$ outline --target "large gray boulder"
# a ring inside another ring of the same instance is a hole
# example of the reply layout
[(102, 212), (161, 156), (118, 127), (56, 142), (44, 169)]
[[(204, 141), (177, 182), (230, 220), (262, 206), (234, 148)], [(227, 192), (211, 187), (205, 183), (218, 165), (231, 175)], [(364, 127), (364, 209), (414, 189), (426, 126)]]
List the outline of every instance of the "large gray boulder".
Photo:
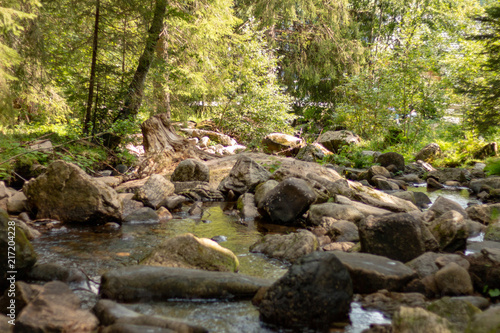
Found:
[(263, 237), (261, 240), (250, 246), (250, 252), (257, 253), (262, 253), (272, 258), (294, 262), (301, 257), (318, 249), (319, 243), (315, 235), (309, 231), (305, 230), (300, 230), (297, 232), (283, 235), (277, 234), (269, 234)]
[(488, 188), (495, 189), (499, 189), (500, 187), (500, 176), (494, 176), (486, 178), (476, 179), (471, 180), (470, 185), (471, 190), (476, 194), (480, 193), (483, 189), (490, 189)]
[(233, 252), (228, 249), (209, 239), (195, 237), (193, 234), (188, 233), (167, 239), (154, 249), (151, 254), (142, 261), (141, 264), (154, 266), (177, 267), (199, 269), (213, 271), (236, 272), (239, 268), (239, 261)]
[(99, 324), (98, 320), (90, 311), (80, 309), (80, 298), (75, 294), (71, 290), (64, 282), (54, 281), (44, 285), (42, 290), (21, 312), (16, 320), (16, 332), (38, 332), (42, 333), (61, 332), (95, 332)]
[(353, 288), (355, 293), (366, 294), (373, 293), (383, 289), (391, 291), (402, 291), (410, 281), (412, 281), (417, 275), (414, 270), (406, 266), (402, 263), (385, 257), (364, 253), (350, 253), (338, 251), (333, 251), (337, 257), (348, 270), (353, 282)]
[(452, 200), (446, 198), (442, 196), (439, 196), (432, 205), (429, 209), (431, 211), (435, 213), (436, 217), (439, 217), (445, 213), (452, 210), (459, 212), (464, 218), (467, 218), (467, 214), (464, 208), (458, 203)]
[(294, 155), (292, 151), (295, 147), (297, 151), (303, 144), (303, 140), (297, 137), (290, 135), (282, 133), (271, 133), (264, 137), (261, 142), (265, 152), (273, 154), (274, 153), (280, 153), (286, 156), (292, 156)]
[(322, 145), (327, 149), (334, 153), (338, 152), (341, 147), (348, 145), (355, 145), (361, 143), (361, 138), (352, 132), (345, 130), (339, 131), (329, 131), (325, 132), (318, 137), (318, 142)]
[(99, 224), (111, 221), (116, 222), (121, 220), (122, 204), (115, 190), (101, 182), (96, 181), (76, 165), (59, 160), (51, 163), (42, 175), (26, 183), (23, 189), (31, 208), (37, 212), (37, 218), (51, 218), (64, 222), (87, 223)]
[(111, 299), (123, 302), (149, 301), (153, 300), (162, 301), (166, 299), (252, 299), (260, 288), (270, 286), (272, 282), (262, 279), (235, 273), (207, 271), (194, 269), (138, 265), (119, 269), (106, 272), (101, 278), (100, 294), (102, 298)]
[(266, 181), (271, 177), (271, 173), (262, 166), (258, 164), (249, 157), (244, 155), (240, 156), (227, 177), (222, 180), (218, 186), (218, 190), (224, 193), (231, 191), (239, 195), (248, 192), (253, 192), (257, 185)]
[(285, 275), (268, 289), (259, 307), (260, 316), (263, 321), (285, 327), (291, 327), (297, 329), (308, 327), (326, 331), (333, 323), (347, 320), (353, 293), (353, 285), (349, 273), (333, 252), (315, 252), (300, 259), (297, 263), (293, 265)]
[(276, 187), (268, 191), (264, 199), (260, 202), (259, 211), (263, 217), (268, 217), (274, 223), (284, 225), (290, 225), (295, 223), (297, 218), (307, 211), (309, 207), (316, 199), (316, 194), (306, 181), (298, 178), (288, 178), (279, 183)]
[(360, 222), (359, 227), (359, 233), (361, 245), (361, 251), (383, 256), (404, 262), (409, 261), (423, 254), (426, 250), (425, 234), (426, 228), (422, 221), (407, 213), (398, 213), (379, 216), (378, 217), (370, 216)]
[(193, 159), (186, 159), (179, 163), (171, 176), (171, 181), (174, 182), (198, 181), (205, 182), (210, 182), (210, 174), (209, 169), (203, 162)]

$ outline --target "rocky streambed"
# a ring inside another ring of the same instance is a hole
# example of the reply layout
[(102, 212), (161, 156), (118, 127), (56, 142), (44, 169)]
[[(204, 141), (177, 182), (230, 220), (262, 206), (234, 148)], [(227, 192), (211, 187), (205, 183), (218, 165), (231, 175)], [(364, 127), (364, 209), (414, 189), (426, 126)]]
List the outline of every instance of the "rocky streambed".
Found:
[[(387, 171), (401, 166), (400, 159), (386, 168), (379, 166), (364, 170), (349, 170), (260, 154), (245, 154), (203, 163), (192, 160), (183, 161), (170, 176), (153, 175), (147, 179), (125, 182), (118, 177), (91, 178), (76, 167), (60, 162), (50, 165), (46, 173), (24, 186), (25, 202), (16, 206), (32, 215), (21, 214), (16, 222), (18, 234), (26, 234), (34, 247), (20, 238), (17, 245), (19, 280), (16, 285), (17, 318), (15, 332), (48, 332), (56, 326), (66, 332), (92, 332), (99, 328), (103, 332), (142, 332), (147, 328), (158, 332), (271, 332), (275, 331), (406, 332), (494, 332), (500, 327), (497, 303), (500, 277), (500, 247), (496, 234), (498, 219), (494, 188), (496, 179), (465, 177), (463, 170), (453, 175), (434, 175), (435, 184), (427, 180), (426, 189), (442, 184), (443, 189), (433, 193), (418, 187), (406, 191), (411, 184), (423, 182), (416, 164), (408, 166), (403, 173)], [(14, 214), (14, 195), (8, 195), (6, 208)], [(10, 300), (7, 292), (0, 301), (3, 305)], [(2, 214), (2, 221), (7, 227), (9, 218)]]

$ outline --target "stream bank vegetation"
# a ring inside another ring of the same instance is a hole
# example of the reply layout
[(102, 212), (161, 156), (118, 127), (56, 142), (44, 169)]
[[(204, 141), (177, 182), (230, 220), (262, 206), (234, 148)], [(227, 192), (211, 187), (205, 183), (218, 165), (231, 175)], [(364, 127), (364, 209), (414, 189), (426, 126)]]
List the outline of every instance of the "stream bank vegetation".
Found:
[[(311, 144), (327, 130), (347, 129), (361, 136), (362, 142), (318, 162), (365, 168), (374, 162), (360, 151), (398, 152), (411, 162), (416, 152), (431, 142), (438, 143), (445, 154), (433, 162), (434, 167), (472, 166), (477, 162), (488, 162), (490, 173), (499, 173), (499, 161), (476, 157), (476, 151), (488, 143), (498, 141), (500, 113), (498, 72), (500, 68), (500, 7), (496, 1), (459, 0), (387, 0), (283, 1), (270, 4), (266, 1), (197, 0), (175, 1), (168, 0), (111, 2), (104, 0), (76, 3), (69, 1), (7, 0), (0, 8), (0, 179), (15, 182), (36, 174), (36, 166), (58, 159), (74, 162), (91, 174), (121, 164), (132, 166), (137, 160), (125, 147), (127, 143), (140, 144), (140, 124), (155, 115), (162, 114), (181, 127), (194, 120), (199, 127), (230, 135), (249, 149), (262, 150), (261, 138), (272, 132), (295, 134)], [(51, 140), (53, 150), (33, 150), (33, 144), (41, 140)]]

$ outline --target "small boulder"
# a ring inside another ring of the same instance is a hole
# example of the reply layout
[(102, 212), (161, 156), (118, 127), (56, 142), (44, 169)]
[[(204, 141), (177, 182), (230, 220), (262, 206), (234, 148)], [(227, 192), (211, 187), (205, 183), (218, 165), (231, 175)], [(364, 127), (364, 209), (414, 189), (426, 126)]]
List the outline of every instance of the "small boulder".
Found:
[(326, 331), (333, 323), (347, 320), (353, 293), (353, 285), (347, 270), (332, 252), (315, 252), (301, 258), (297, 263), (293, 265), (285, 275), (268, 289), (261, 302), (259, 308), (260, 316), (263, 321), (284, 327), (291, 327), (297, 329), (308, 327)]
[(122, 204), (116, 192), (110, 187), (93, 179), (76, 165), (59, 160), (51, 163), (43, 174), (25, 184), (23, 191), (31, 208), (37, 211), (37, 218), (51, 218), (64, 222), (87, 223), (91, 222), (101, 224), (111, 221), (115, 222), (121, 220)]
[(174, 182), (196, 181), (209, 182), (210, 180), (210, 171), (208, 167), (202, 162), (194, 159), (186, 159), (178, 164), (171, 177), (171, 181)]
[(497, 223), (490, 223), (486, 229), (484, 237), (484, 240), (500, 242), (500, 222), (495, 222)]
[(95, 332), (99, 324), (98, 320), (90, 311), (80, 309), (80, 298), (75, 294), (71, 290), (66, 284), (58, 281), (55, 281), (45, 284), (40, 292), (21, 312), (16, 320), (16, 332), (41, 332), (45, 333), (54, 332)]
[(470, 219), (474, 220), (486, 225), (497, 222), (500, 222), (500, 202), (495, 204), (488, 204), (474, 205), (467, 208), (466, 211), (467, 214)]
[(368, 178), (370, 181), (373, 177), (377, 176), (381, 176), (387, 178), (391, 178), (391, 174), (390, 173), (385, 167), (381, 166), (373, 165), (375, 166), (371, 166), (368, 170)]
[(316, 194), (306, 181), (298, 178), (288, 178), (281, 182), (275, 187), (267, 193), (266, 197), (262, 201), (258, 211), (265, 217), (270, 218), (273, 223), (284, 225), (290, 225), (295, 223), (297, 218), (307, 211), (309, 207), (316, 199)]
[(451, 262), (437, 272), (435, 274), (435, 278), (436, 284), (438, 288), (442, 295), (450, 295), (454, 296), (463, 295), (471, 295), (474, 291), (470, 275), (469, 274), (466, 269), (453, 262)]
[(340, 220), (335, 222), (330, 225), (327, 234), (331, 239), (332, 241), (337, 242), (359, 242), (359, 236), (358, 227), (353, 222)]
[(481, 313), (479, 313), (474, 316), (472, 321), (465, 332), (468, 333), (491, 333), (500, 331), (500, 306), (495, 306), (497, 307), (492, 307)]
[(149, 207), (143, 207), (136, 210), (125, 216), (123, 222), (132, 223), (158, 223), (160, 219), (158, 215), (155, 210)]
[(355, 145), (361, 143), (361, 138), (352, 132), (345, 130), (339, 131), (329, 131), (322, 133), (318, 139), (319, 143), (332, 152), (337, 153), (343, 146), (350, 145)]
[(306, 230), (298, 230), (300, 231), (284, 235), (274, 234), (269, 234), (264, 236), (261, 240), (250, 246), (250, 252), (255, 253), (262, 253), (272, 258), (294, 262), (301, 257), (312, 252), (317, 250), (319, 245), (318, 240), (314, 234)]
[(232, 191), (236, 194), (240, 195), (247, 192), (253, 192), (257, 185), (266, 181), (271, 177), (271, 173), (262, 166), (258, 164), (249, 157), (244, 155), (241, 155), (231, 170), (228, 176), (223, 179), (219, 185), (218, 190), (224, 193)]
[(395, 167), (395, 171), (397, 171), (404, 172), (405, 168), (405, 161), (403, 155), (400, 154), (395, 152), (388, 152), (378, 156), (376, 159), (376, 163), (379, 163), (381, 166), (386, 168), (392, 165)]
[(292, 151), (295, 147), (297, 151), (303, 144), (303, 140), (299, 138), (295, 137), (291, 135), (280, 133), (271, 133), (264, 137), (261, 142), (265, 152), (270, 154), (279, 153), (289, 157), (295, 155)]
[(334, 251), (335, 254), (348, 270), (353, 281), (354, 293), (366, 294), (373, 293), (379, 290), (385, 289), (391, 291), (402, 291), (407, 285), (411, 281), (417, 276), (414, 270), (406, 266), (402, 263), (385, 257), (364, 253), (353, 253)]
[(423, 254), (426, 250), (426, 246), (424, 236), (425, 226), (422, 221), (406, 213), (398, 213), (396, 214), (390, 214), (377, 217), (369, 216), (360, 222), (359, 227), (359, 232), (362, 252), (366, 252), (387, 257), (396, 260), (407, 262)]
[(238, 198), (237, 205), (238, 210), (240, 210), (241, 215), (243, 219), (243, 220), (248, 221), (252, 220), (260, 216), (260, 215), (255, 204), (255, 198), (254, 194), (250, 193), (245, 193)]
[(440, 299), (432, 302), (426, 307), (427, 310), (440, 316), (448, 320), (457, 332), (464, 332), (468, 325), (475, 315), (481, 313), (481, 310), (469, 302), (465, 299), (461, 299), (458, 297), (444, 297)]
[(327, 202), (329, 203), (324, 203), (310, 206), (308, 218), (308, 222), (312, 225), (316, 226), (321, 225), (325, 217), (329, 217), (333, 218), (337, 220), (344, 220), (353, 222), (358, 223), (364, 216), (357, 208), (353, 206), (340, 204), (336, 203), (331, 203)]
[(395, 315), (392, 323), (394, 332), (417, 333), (429, 332), (442, 333), (453, 333), (453, 327), (449, 321), (433, 313), (421, 308), (401, 307), (399, 311)]
[(159, 208), (166, 199), (173, 194), (174, 194), (175, 188), (174, 184), (167, 180), (164, 176), (157, 174), (152, 174), (149, 178), (144, 185), (137, 190), (133, 199), (143, 202), (144, 205), (155, 209)]
[(145, 265), (171, 267), (194, 268), (212, 271), (237, 272), (239, 268), (239, 261), (232, 251), (207, 238), (198, 238), (188, 233), (167, 239), (161, 244), (154, 249), (152, 253), (140, 263)]
[(279, 182), (275, 180), (269, 180), (265, 182), (258, 185), (255, 190), (255, 202), (258, 207), (261, 207), (261, 203), (263, 203), (263, 200), (269, 191), (271, 190), (279, 184)]
[(436, 158), (440, 157), (442, 152), (440, 146), (436, 143), (430, 143), (420, 150), (415, 156), (415, 161), (421, 160), (425, 162), (431, 162)]
[(332, 153), (318, 143), (314, 143), (312, 144), (308, 144), (304, 147), (301, 148), (295, 157), (296, 159), (309, 162), (316, 162), (317, 160), (321, 160), (327, 155), (331, 154)]
[(23, 192), (16, 192), (16, 193), (8, 198), (7, 203), (7, 211), (11, 214), (15, 215), (26, 211), (28, 206), (27, 198)]
[(464, 251), (466, 247), (467, 239), (469, 235), (467, 224), (462, 214), (454, 210), (451, 210), (446, 212), (439, 217), (433, 220), (430, 225), (429, 228), (432, 234), (438, 242), (440, 250), (452, 253), (456, 251)]
[(452, 210), (459, 212), (465, 218), (467, 218), (467, 214), (463, 207), (458, 203), (452, 200), (446, 198), (442, 196), (438, 196), (438, 197), (433, 204), (429, 209), (429, 210), (434, 212), (437, 219), (437, 217), (439, 217), (445, 213)]

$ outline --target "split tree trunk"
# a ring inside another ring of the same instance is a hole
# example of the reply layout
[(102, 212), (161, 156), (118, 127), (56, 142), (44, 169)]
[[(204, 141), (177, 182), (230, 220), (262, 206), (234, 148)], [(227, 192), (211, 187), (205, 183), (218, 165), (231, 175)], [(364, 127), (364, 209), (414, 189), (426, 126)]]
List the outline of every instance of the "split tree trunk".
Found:
[(155, 173), (164, 173), (173, 164), (188, 158), (194, 158), (204, 160), (210, 160), (218, 157), (201, 150), (185, 138), (176, 133), (166, 113), (163, 113), (152, 117), (147, 120), (141, 125), (141, 129), (143, 137), (143, 144), (146, 154), (146, 159), (141, 165), (139, 169), (139, 175), (142, 177)]

